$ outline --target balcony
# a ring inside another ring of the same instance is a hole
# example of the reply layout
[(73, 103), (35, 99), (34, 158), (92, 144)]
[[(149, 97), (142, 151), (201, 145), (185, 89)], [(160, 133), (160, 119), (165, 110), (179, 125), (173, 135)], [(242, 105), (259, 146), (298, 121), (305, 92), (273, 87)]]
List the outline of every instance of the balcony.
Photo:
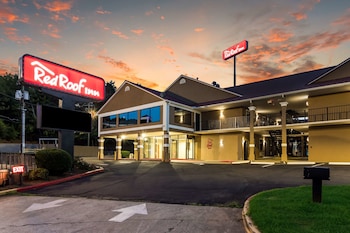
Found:
[(350, 105), (344, 105), (340, 106), (326, 107), (323, 108), (309, 109), (309, 122), (329, 121), (350, 119)]
[[(350, 120), (350, 105), (344, 105), (340, 106), (327, 107), (314, 109), (309, 109), (309, 113), (305, 112), (301, 114), (293, 113), (287, 111), (286, 124), (298, 124), (310, 122), (319, 122), (341, 120)], [(216, 120), (207, 120), (202, 122), (202, 130), (231, 129), (246, 127), (249, 127), (249, 116), (240, 116), (238, 117), (234, 117), (224, 118)], [(254, 127), (264, 126), (268, 126), (281, 125), (281, 116), (279, 112), (275, 114), (267, 115), (258, 114), (258, 116), (254, 123)]]
[(219, 129), (236, 128), (249, 127), (249, 116), (240, 116), (238, 117), (234, 117), (224, 118), (216, 120), (211, 120), (203, 121), (202, 124), (202, 130), (210, 130)]

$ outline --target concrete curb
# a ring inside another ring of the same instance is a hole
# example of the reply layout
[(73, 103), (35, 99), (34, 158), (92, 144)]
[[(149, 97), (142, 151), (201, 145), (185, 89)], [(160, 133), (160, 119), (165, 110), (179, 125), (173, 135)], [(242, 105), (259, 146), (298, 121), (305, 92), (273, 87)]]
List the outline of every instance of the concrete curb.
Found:
[(35, 185), (23, 187), (21, 187), (14, 189), (8, 190), (9, 192), (11, 191), (24, 192), (29, 190), (38, 189), (52, 185), (58, 184), (74, 180), (89, 176), (97, 174), (102, 173), (104, 172), (104, 168), (100, 167), (100, 168), (94, 170), (79, 174), (71, 176), (64, 178), (46, 182)]
[(256, 226), (254, 224), (252, 220), (248, 215), (249, 209), (249, 205), (250, 199), (254, 197), (256, 195), (254, 195), (250, 197), (245, 201), (242, 212), (242, 216), (244, 227), (247, 233), (260, 233), (260, 232)]

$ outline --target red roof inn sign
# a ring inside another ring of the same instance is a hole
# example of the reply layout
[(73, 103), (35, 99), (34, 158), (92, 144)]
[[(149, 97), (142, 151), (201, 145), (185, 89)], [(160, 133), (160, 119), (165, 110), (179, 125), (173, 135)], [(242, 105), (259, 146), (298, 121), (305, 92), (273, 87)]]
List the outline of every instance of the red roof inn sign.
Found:
[(99, 101), (101, 101), (105, 99), (104, 93), (105, 83), (103, 79), (86, 73), (51, 62), (31, 55), (25, 54), (20, 59), (20, 74), (23, 82), (30, 85), (53, 89), (59, 91)]
[(248, 41), (246, 40), (244, 40), (226, 49), (222, 52), (222, 56), (223, 60), (227, 60), (232, 57), (234, 58), (233, 68), (234, 72), (234, 86), (236, 86), (236, 55), (237, 55), (247, 50), (248, 50)]
[(225, 61), (226, 60), (243, 52), (247, 50), (248, 48), (248, 41), (246, 40), (244, 40), (228, 48), (222, 52), (222, 57)]

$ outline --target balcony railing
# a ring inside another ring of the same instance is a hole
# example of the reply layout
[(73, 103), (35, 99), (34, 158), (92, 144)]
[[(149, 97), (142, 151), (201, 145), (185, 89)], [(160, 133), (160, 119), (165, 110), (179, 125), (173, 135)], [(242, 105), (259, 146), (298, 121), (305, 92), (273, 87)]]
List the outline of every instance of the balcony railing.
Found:
[(240, 117), (235, 117), (225, 118), (217, 120), (211, 120), (203, 121), (202, 124), (202, 130), (224, 129), (230, 128), (234, 128), (249, 127), (249, 117), (247, 116), (238, 116)]
[(350, 105), (344, 105), (340, 106), (337, 106), (321, 108), (313, 109), (309, 109), (309, 122), (326, 121), (339, 120), (350, 119)]
[[(308, 115), (306, 112), (300, 115), (296, 116), (292, 116), (287, 114), (286, 124), (294, 124), (310, 122), (324, 121), (341, 120), (346, 119), (350, 119), (350, 105), (341, 105), (343, 106), (325, 107), (326, 108), (309, 109)], [(240, 116), (236, 117), (224, 118), (216, 120), (208, 120), (202, 122), (202, 130), (208, 130), (221, 129), (234, 128), (249, 127), (249, 116)], [(254, 126), (264, 126), (281, 125), (281, 117), (279, 113), (275, 115), (267, 116), (259, 115), (257, 119), (254, 122)]]

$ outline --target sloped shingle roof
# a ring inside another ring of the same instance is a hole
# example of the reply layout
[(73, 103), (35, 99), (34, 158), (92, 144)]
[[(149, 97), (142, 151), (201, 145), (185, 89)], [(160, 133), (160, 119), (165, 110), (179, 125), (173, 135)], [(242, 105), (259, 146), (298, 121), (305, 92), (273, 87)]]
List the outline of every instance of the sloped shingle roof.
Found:
[(233, 87), (226, 88), (226, 90), (241, 94), (243, 96), (235, 99), (238, 100), (243, 99), (247, 99), (271, 95), (282, 93), (292, 92), (294, 91), (301, 90), (309, 88), (308, 83), (315, 79), (321, 75), (333, 69), (335, 67), (328, 67), (320, 69), (306, 72), (305, 72), (267, 80), (247, 84)]

